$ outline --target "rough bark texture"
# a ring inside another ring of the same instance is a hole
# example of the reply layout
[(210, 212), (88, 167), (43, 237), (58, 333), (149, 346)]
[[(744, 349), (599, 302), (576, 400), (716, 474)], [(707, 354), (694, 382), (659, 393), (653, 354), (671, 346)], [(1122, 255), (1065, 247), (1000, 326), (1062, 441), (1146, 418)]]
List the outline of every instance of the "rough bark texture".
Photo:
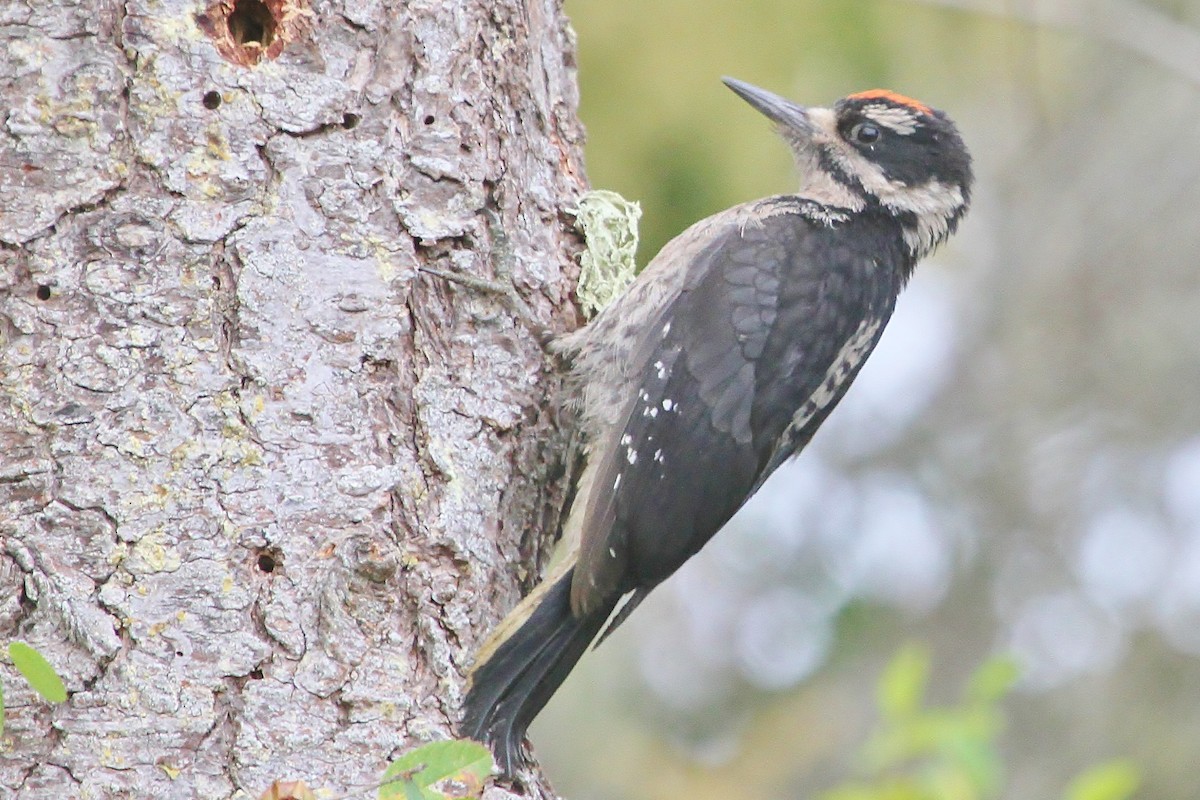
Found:
[(570, 239), (563, 218), (583, 184), (572, 37), (557, 0), (234, 1), (56, 0), (0, 3), (0, 643), (26, 640), (49, 658), (69, 686), (69, 702), (52, 707), (33, 695), (8, 664), (0, 664), (8, 716), (0, 748), (0, 797), (254, 797), (281, 778), (340, 793), (370, 784), (395, 752), (450, 733), (472, 649), (519, 592), (513, 564), (530, 562), (560, 503), (541, 352), (494, 300), (417, 272), (421, 264), (488, 275), (488, 235), (479, 209), (498, 205), (519, 260), (515, 279), (541, 318), (569, 326)]

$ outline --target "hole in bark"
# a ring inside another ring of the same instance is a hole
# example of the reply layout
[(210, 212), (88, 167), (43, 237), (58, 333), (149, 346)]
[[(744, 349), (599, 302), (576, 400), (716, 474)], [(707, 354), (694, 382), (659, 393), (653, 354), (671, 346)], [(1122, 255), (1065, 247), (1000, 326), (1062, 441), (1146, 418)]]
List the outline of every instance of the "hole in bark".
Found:
[(355, 128), (360, 123), (361, 117), (357, 114), (347, 112), (343, 116), (342, 126), (347, 130)]
[(425, 125), (432, 125), (435, 121), (435, 117), (432, 115), (425, 116), (423, 121)]
[(202, 103), (205, 108), (210, 110), (214, 110), (220, 107), (222, 100), (220, 93), (214, 90), (210, 90), (203, 95)]
[(311, 0), (208, 0), (206, 9), (195, 16), (196, 24), (213, 42), (221, 56), (238, 65), (252, 68), (263, 60), (277, 58), (288, 44), (310, 31), (313, 15), (309, 6)]
[(266, 573), (271, 573), (276, 569), (277, 563), (275, 557), (269, 553), (263, 552), (258, 555), (257, 562), (257, 566), (260, 571)]
[(256, 668), (248, 673), (248, 678), (255, 680), (263, 680), (264, 674), (261, 668)]
[(18, 598), (18, 604), (24, 612), (28, 613), (35, 609), (37, 605), (29, 596), (23, 583), (22, 583)]
[(52, 295), (52, 291), (49, 285), (42, 284), (37, 287), (36, 291), (36, 295), (39, 300), (45, 301), (50, 299)]
[(232, 40), (239, 45), (256, 45), (263, 48), (269, 47), (275, 38), (276, 20), (268, 7), (260, 0), (237, 0), (227, 22)]

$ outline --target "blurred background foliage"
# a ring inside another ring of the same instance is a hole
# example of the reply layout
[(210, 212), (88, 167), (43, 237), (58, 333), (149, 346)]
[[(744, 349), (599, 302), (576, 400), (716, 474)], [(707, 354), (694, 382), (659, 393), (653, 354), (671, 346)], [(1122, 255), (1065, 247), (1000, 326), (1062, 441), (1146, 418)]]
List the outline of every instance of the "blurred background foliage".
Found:
[(1145, 800), (1194, 798), (1200, 762), (1200, 141), (1200, 2), (1098, 0), (919, 2), (871, 0), (566, 0), (576, 32), (590, 180), (643, 203), (641, 263), (685, 226), (724, 207), (795, 186), (789, 156), (762, 119), (718, 82), (725, 73), (814, 105), (872, 86), (892, 88), (949, 111), (974, 152), (978, 176), (974, 206), (959, 235), (917, 271), (879, 348), (842, 404), (801, 458), (784, 468), (710, 546), (653, 595), (625, 628), (585, 661), (535, 726), (532, 738), (559, 790), (576, 800), (760, 797), (809, 798), (846, 786), (879, 719), (874, 685), (902, 641), (920, 638), (931, 651), (930, 701), (943, 704), (990, 656), (1010, 654), (1022, 677), (1000, 702), (1007, 724), (995, 732), (999, 764), (995, 796), (1011, 800), (1057, 799), (1083, 770), (1125, 756), (1140, 767)]

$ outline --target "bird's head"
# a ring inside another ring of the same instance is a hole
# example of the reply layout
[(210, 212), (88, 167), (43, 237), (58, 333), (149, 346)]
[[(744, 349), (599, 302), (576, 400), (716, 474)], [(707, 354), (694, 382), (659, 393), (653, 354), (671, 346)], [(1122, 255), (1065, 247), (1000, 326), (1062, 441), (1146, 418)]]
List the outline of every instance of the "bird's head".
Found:
[(972, 176), (970, 155), (953, 122), (942, 112), (910, 98), (885, 90), (872, 90), (847, 96), (830, 108), (806, 107), (739, 80), (724, 78), (726, 85), (774, 123), (793, 151), (801, 172), (800, 193), (820, 202), (854, 211), (877, 208), (899, 219), (908, 249), (919, 259), (952, 233), (969, 205)]

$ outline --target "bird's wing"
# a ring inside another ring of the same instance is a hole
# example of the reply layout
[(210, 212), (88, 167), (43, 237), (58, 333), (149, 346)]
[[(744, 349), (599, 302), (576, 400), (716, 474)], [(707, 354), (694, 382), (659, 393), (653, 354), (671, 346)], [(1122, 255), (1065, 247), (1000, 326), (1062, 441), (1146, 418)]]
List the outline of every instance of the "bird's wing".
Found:
[(624, 421), (592, 455), (597, 460), (592, 487), (588, 487), (581, 545), (572, 591), (572, 607), (580, 614), (615, 594), (638, 588), (644, 592), (673, 572), (723, 526), (758, 486), (796, 415), (810, 398), (822, 399), (821, 415), (834, 405), (857, 368), (850, 370), (825, 394), (820, 390), (844, 346), (876, 304), (869, 299), (874, 279), (856, 248), (830, 247), (829, 228), (811, 222), (796, 200), (790, 208), (777, 199), (754, 216), (719, 227), (686, 267), (691, 273), (682, 293), (661, 315), (639, 353), (640, 382), (623, 414)]

